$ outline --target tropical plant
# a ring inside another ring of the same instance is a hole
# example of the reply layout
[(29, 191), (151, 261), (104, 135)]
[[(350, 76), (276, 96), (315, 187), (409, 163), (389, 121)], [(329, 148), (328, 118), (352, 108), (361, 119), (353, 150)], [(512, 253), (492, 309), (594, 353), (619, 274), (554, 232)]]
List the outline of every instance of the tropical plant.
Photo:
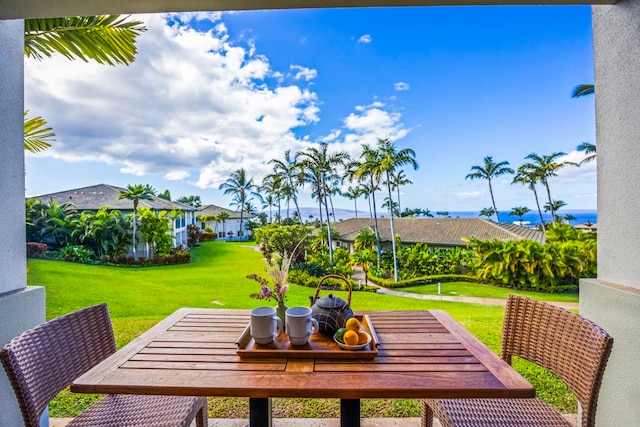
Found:
[(126, 199), (133, 202), (133, 217), (132, 248), (132, 252), (135, 260), (137, 257), (136, 239), (137, 221), (137, 210), (140, 200), (153, 200), (154, 193), (150, 186), (138, 184), (136, 185), (128, 185), (126, 190), (119, 190), (118, 200)]
[(247, 178), (245, 169), (241, 168), (231, 174), (230, 178), (220, 185), (219, 189), (224, 191), (224, 195), (232, 194), (234, 197), (232, 204), (233, 204), (239, 207), (240, 215), (240, 220), (239, 229), (241, 233), (243, 229), (242, 226), (246, 203), (250, 200), (252, 195), (260, 197), (254, 184), (252, 178)]
[(580, 97), (595, 94), (595, 88), (593, 84), (583, 84), (575, 87), (572, 93), (572, 97)]
[(214, 215), (214, 221), (216, 221), (216, 233), (217, 231), (217, 224), (221, 222), (222, 224), (222, 235), (224, 236), (226, 233), (225, 225), (227, 220), (231, 217), (227, 210), (223, 210), (218, 213), (218, 214)]
[(525, 170), (530, 171), (539, 181), (543, 183), (546, 189), (553, 222), (555, 224), (557, 220), (551, 196), (550, 188), (548, 182), (550, 177), (557, 176), (557, 170), (570, 165), (575, 166), (577, 165), (575, 163), (567, 161), (557, 162), (558, 159), (566, 154), (562, 152), (554, 152), (553, 154), (541, 156), (533, 152), (524, 158), (532, 161), (521, 166)]
[(273, 159), (269, 163), (273, 165), (273, 169), (274, 173), (282, 177), (286, 183), (282, 189), (288, 201), (293, 199), (299, 219), (301, 218), (301, 214), (297, 198), (297, 187), (303, 183), (303, 179), (301, 170), (297, 160), (297, 155), (291, 156), (291, 151), (287, 149), (284, 153), (284, 160)]
[(588, 156), (579, 163), (580, 165), (591, 162), (596, 160), (597, 149), (596, 145), (588, 142), (583, 142), (577, 146), (577, 150), (583, 152)]
[(475, 165), (471, 167), (471, 171), (464, 179), (483, 179), (488, 181), (491, 198), (494, 212), (497, 222), (500, 223), (498, 210), (496, 206), (492, 185), (492, 179), (505, 174), (513, 174), (514, 170), (508, 167), (509, 163), (508, 161), (494, 162), (491, 156), (486, 156), (484, 159), (484, 164), (479, 166)]
[[(378, 141), (377, 147), (376, 160), (373, 164), (372, 174), (380, 177), (384, 176), (388, 192), (390, 220), (391, 235), (395, 237), (394, 225), (394, 208), (392, 196), (391, 177), (398, 167), (405, 165), (410, 165), (414, 170), (418, 170), (418, 164), (415, 158), (415, 151), (409, 148), (398, 150), (394, 143), (387, 139), (382, 139)], [(397, 263), (397, 251), (395, 238), (392, 241), (392, 250), (394, 261), (394, 279), (397, 283), (398, 278)]]
[[(81, 59), (86, 62), (90, 59), (102, 64), (106, 63), (110, 65), (121, 64), (129, 64), (134, 61), (136, 52), (136, 37), (146, 30), (141, 21), (127, 21), (128, 17), (122, 18), (118, 15), (100, 16), (69, 17), (42, 19), (24, 19), (24, 52), (26, 57), (41, 60), (45, 57), (51, 57), (54, 52), (58, 52), (70, 60)], [(28, 111), (24, 112), (24, 144), (26, 151), (37, 152), (48, 148), (55, 135), (42, 117), (27, 118)]]
[(554, 201), (550, 204), (551, 203), (545, 203), (544, 206), (544, 212), (548, 212), (552, 211), (557, 213), (558, 210), (563, 207), (567, 205), (564, 201), (560, 200), (552, 200)]
[[(331, 222), (328, 209), (328, 183), (336, 179), (340, 178), (335, 169), (344, 165), (349, 159), (348, 154), (344, 151), (335, 152), (330, 154), (328, 151), (328, 144), (322, 143), (317, 146), (311, 146), (305, 151), (298, 153), (299, 166), (303, 173), (303, 177), (304, 181), (312, 186), (312, 192), (318, 201), (321, 214), (324, 204), (327, 221), (327, 226), (329, 230), (328, 235), (329, 260), (331, 265), (333, 264), (333, 253), (331, 229)], [(321, 224), (322, 222), (322, 213), (321, 215)]]
[[(147, 243), (153, 247), (153, 256), (168, 256), (173, 246), (173, 239), (171, 233), (171, 226), (172, 216), (169, 212), (162, 210), (157, 213), (148, 208), (139, 208), (140, 226), (140, 231)], [(151, 258), (147, 252), (146, 257)]]
[(450, 215), (451, 214), (447, 211), (438, 211), (437, 210), (436, 215), (444, 217), (449, 217)]
[(202, 202), (200, 196), (198, 195), (193, 195), (189, 196), (183, 196), (177, 199), (176, 201), (193, 207), (198, 208), (202, 206)]
[(113, 260), (119, 255), (125, 253), (129, 240), (129, 230), (131, 229), (132, 215), (127, 215), (118, 210), (109, 210), (109, 206), (103, 206), (95, 212), (91, 211), (84, 211), (74, 222), (73, 237), (87, 247), (91, 248), (100, 258), (106, 257)]
[(515, 207), (510, 211), (510, 215), (512, 216), (516, 216), (519, 218), (519, 222), (522, 224), (523, 219), (521, 218), (527, 213), (531, 210), (527, 207), (518, 206), (520, 207)]
[(361, 196), (363, 195), (363, 187), (359, 186), (354, 186), (356, 187), (349, 186), (347, 190), (340, 193), (349, 200), (354, 200), (354, 207), (355, 217), (358, 218), (357, 199)]
[(26, 202), (27, 237), (27, 241), (39, 242), (47, 244), (52, 249), (59, 249), (72, 243), (73, 222), (77, 216), (77, 212), (74, 205), (70, 203), (65, 203), (59, 204), (51, 199), (48, 203), (44, 203), (40, 200), (31, 199)]
[(534, 194), (537, 209), (539, 214), (540, 222), (543, 231), (547, 231), (543, 217), (535, 184), (543, 180), (540, 172), (536, 166), (530, 163), (528, 163), (519, 167), (515, 177), (511, 184), (520, 183), (527, 186)]
[(51, 127), (47, 127), (47, 123), (41, 116), (30, 118), (28, 116), (29, 110), (24, 111), (24, 149), (33, 153), (41, 151), (51, 146), (51, 142), (55, 141), (55, 133), (53, 132)]
[(400, 187), (406, 185), (414, 183), (406, 177), (403, 170), (401, 170), (396, 173), (391, 174), (391, 183), (392, 187), (396, 190), (397, 194), (397, 211), (399, 212), (401, 211), (400, 192)]
[(374, 232), (369, 228), (364, 228), (359, 231), (354, 240), (354, 249), (358, 250), (363, 249), (373, 249), (376, 244), (376, 237)]
[(370, 268), (376, 261), (376, 255), (369, 247), (364, 249), (359, 249), (352, 252), (350, 256), (350, 260), (351, 264), (356, 266), (360, 266), (365, 274), (365, 286), (368, 285), (368, 272)]
[(293, 260), (293, 263), (302, 262), (300, 254), (304, 254), (310, 247), (310, 239), (305, 238), (310, 235), (310, 228), (306, 226), (297, 224), (287, 226), (279, 225), (275, 224), (268, 224), (256, 230), (255, 235), (256, 242), (267, 260), (271, 259), (273, 253), (277, 253), (281, 258), (285, 253), (294, 254), (294, 250), (300, 241), (304, 241), (295, 253), (298, 258)]
[(488, 220), (490, 220), (492, 216), (496, 214), (495, 209), (492, 207), (487, 207), (489, 208), (484, 208), (479, 212), (479, 216), (486, 216)]

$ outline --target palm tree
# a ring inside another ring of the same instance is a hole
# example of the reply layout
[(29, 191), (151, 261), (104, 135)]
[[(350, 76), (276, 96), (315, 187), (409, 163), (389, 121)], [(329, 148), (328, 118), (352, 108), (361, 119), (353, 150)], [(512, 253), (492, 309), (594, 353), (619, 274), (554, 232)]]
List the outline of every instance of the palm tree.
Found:
[(550, 204), (551, 203), (546, 203), (544, 204), (544, 208), (545, 212), (547, 212), (551, 211), (556, 212), (561, 208), (567, 205), (568, 204), (561, 200), (552, 200), (554, 201)]
[(531, 168), (531, 164), (526, 164), (520, 167), (519, 166), (517, 173), (512, 182), (512, 184), (519, 183), (526, 185), (534, 194), (536, 204), (539, 215), (541, 227), (543, 232), (546, 232), (546, 228), (535, 185), (541, 180), (541, 178), (536, 168)]
[(550, 177), (557, 176), (557, 171), (562, 168), (569, 165), (576, 166), (575, 163), (566, 161), (558, 163), (556, 161), (558, 158), (566, 154), (562, 152), (556, 152), (550, 155), (543, 155), (541, 156), (533, 152), (524, 158), (532, 161), (521, 166), (528, 170), (533, 171), (546, 188), (552, 220), (554, 224), (557, 222), (554, 206), (552, 200), (548, 181)]
[[(90, 59), (102, 64), (129, 64), (134, 61), (137, 50), (135, 44), (137, 36), (147, 30), (141, 21), (127, 21), (128, 17), (122, 18), (118, 15), (99, 16), (67, 17), (44, 19), (24, 19), (24, 50), (25, 56), (42, 60), (44, 56), (51, 57), (54, 52), (58, 52), (70, 60), (81, 59), (86, 62)], [(42, 117), (28, 118), (28, 111), (24, 112), (24, 148), (29, 151), (36, 152), (49, 148), (55, 134)]]
[(497, 163), (494, 162), (491, 156), (484, 157), (484, 165), (480, 166), (475, 165), (471, 167), (472, 173), (468, 174), (464, 179), (484, 179), (488, 181), (493, 208), (496, 216), (497, 222), (500, 223), (498, 211), (495, 202), (491, 181), (492, 179), (505, 174), (513, 174), (514, 170), (508, 167), (509, 163), (508, 161), (504, 161)]
[(331, 182), (337, 175), (335, 171), (338, 166), (342, 166), (347, 162), (349, 157), (347, 153), (342, 151), (331, 154), (328, 153), (328, 143), (320, 143), (318, 147), (313, 146), (298, 154), (299, 162), (299, 166), (303, 172), (304, 180), (312, 185), (312, 190), (319, 203), (320, 213), (324, 204), (327, 221), (328, 234), (329, 257), (330, 265), (333, 265), (333, 253), (330, 220), (328, 205), (328, 188), (327, 181)]
[(401, 170), (396, 173), (391, 175), (391, 184), (393, 188), (397, 190), (397, 207), (398, 211), (401, 211), (400, 194), (400, 187), (404, 185), (412, 184), (413, 182), (406, 177), (403, 170)]
[(153, 200), (154, 191), (147, 185), (143, 185), (140, 184), (136, 185), (128, 185), (126, 190), (119, 190), (118, 200), (126, 199), (133, 201), (133, 223), (132, 246), (133, 257), (137, 259), (136, 240), (137, 216), (137, 209), (140, 200)]
[(376, 237), (374, 232), (369, 228), (364, 228), (359, 231), (354, 240), (354, 249), (358, 250), (361, 249), (372, 249), (376, 244)]
[(375, 195), (375, 191), (379, 189), (380, 180), (380, 176), (373, 173), (373, 167), (377, 161), (377, 152), (368, 145), (362, 145), (363, 150), (359, 161), (354, 160), (347, 165), (347, 173), (351, 179), (355, 179), (360, 182), (369, 180), (369, 184), (364, 184), (366, 197), (370, 200), (370, 211), (372, 207), (372, 215), (374, 219), (374, 232), (376, 236), (377, 267), (380, 268), (381, 254), (381, 249)]
[(520, 225), (522, 225), (522, 217), (531, 210), (527, 207), (513, 207), (509, 214), (513, 216), (518, 216), (519, 218)]
[(392, 197), (392, 190), (391, 175), (395, 172), (398, 167), (408, 164), (417, 170), (419, 165), (415, 159), (415, 152), (411, 149), (403, 149), (398, 151), (394, 143), (387, 139), (378, 140), (377, 151), (377, 161), (373, 166), (373, 174), (380, 176), (384, 175), (387, 186), (389, 203), (390, 223), (394, 270), (394, 281), (398, 282), (397, 259), (397, 252), (394, 225), (394, 203)]
[(282, 176), (276, 173), (272, 173), (267, 175), (263, 178), (262, 185), (259, 190), (266, 192), (267, 196), (272, 200), (272, 205), (277, 206), (279, 215), (281, 212), (281, 205), (282, 195), (284, 188), (283, 184), (284, 184)]
[(223, 227), (222, 238), (226, 238), (226, 230), (225, 228), (226, 220), (230, 218), (230, 214), (225, 210), (224, 210), (219, 212), (219, 213), (215, 215), (215, 219), (216, 223), (221, 222)]
[(437, 211), (436, 214), (437, 215), (444, 217), (449, 217), (450, 215), (451, 214), (447, 211)]
[(247, 179), (245, 168), (241, 168), (231, 174), (231, 177), (219, 186), (219, 190), (224, 190), (225, 195), (230, 194), (234, 195), (233, 203), (239, 207), (240, 215), (240, 233), (242, 233), (243, 216), (245, 208), (245, 205), (250, 198), (251, 195), (258, 195), (255, 190), (255, 186), (253, 183), (253, 179)]
[(480, 211), (479, 216), (486, 216), (488, 220), (490, 220), (492, 216), (496, 214), (495, 209), (492, 207), (487, 207), (489, 208), (484, 208)]
[(300, 168), (297, 159), (297, 155), (291, 156), (291, 150), (286, 150), (284, 154), (284, 160), (273, 159), (268, 162), (273, 165), (273, 169), (274, 173), (278, 174), (285, 180), (286, 184), (284, 188), (288, 197), (293, 201), (299, 218), (301, 218), (301, 214), (297, 199), (297, 186), (300, 182)]
[(564, 217), (564, 221), (565, 219), (570, 225), (571, 221), (578, 219), (576, 217), (570, 214), (566, 214)]
[(358, 196), (359, 198), (363, 194), (363, 190), (361, 186), (357, 186), (355, 187), (349, 186), (347, 190), (340, 193), (342, 194), (342, 195), (350, 200), (354, 200), (355, 217), (358, 218), (357, 202)]
[(268, 208), (269, 210), (269, 223), (272, 223), (272, 208), (277, 205), (276, 204), (276, 198), (277, 197), (272, 194), (267, 194), (267, 196), (263, 198), (263, 202), (262, 207), (263, 209)]
[(584, 142), (577, 146), (577, 151), (582, 151), (588, 156), (580, 162), (579, 165), (581, 165), (584, 163), (593, 162), (596, 158), (596, 145), (588, 142)]

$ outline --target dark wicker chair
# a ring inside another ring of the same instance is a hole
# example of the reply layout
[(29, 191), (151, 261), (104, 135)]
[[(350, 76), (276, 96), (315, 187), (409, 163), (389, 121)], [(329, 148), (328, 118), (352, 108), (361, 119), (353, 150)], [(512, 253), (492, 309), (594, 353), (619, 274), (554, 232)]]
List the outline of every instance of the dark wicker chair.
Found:
[[(553, 305), (518, 296), (510, 295), (507, 302), (503, 329), (501, 357), (511, 365), (512, 356), (520, 357), (542, 366), (562, 379), (575, 395), (582, 408), (582, 427), (593, 427), (595, 423), (596, 404), (604, 370), (611, 351), (613, 340), (604, 330), (585, 318)], [(536, 398), (520, 399), (445, 399), (441, 400), (427, 399), (422, 401), (422, 426), (432, 427), (434, 414), (444, 427), (549, 427), (554, 426), (571, 427), (570, 423), (546, 403)]]
[[(100, 304), (65, 315), (30, 329), (8, 343), (0, 352), (0, 358), (17, 397), (26, 427), (38, 427), (40, 418), (49, 401), (75, 379), (116, 351), (115, 338), (106, 304)], [(92, 406), (68, 424), (69, 427), (102, 426), (107, 427), (188, 427), (194, 418), (198, 427), (205, 427), (207, 423), (207, 405), (205, 397), (157, 396), (131, 396), (109, 395)]]

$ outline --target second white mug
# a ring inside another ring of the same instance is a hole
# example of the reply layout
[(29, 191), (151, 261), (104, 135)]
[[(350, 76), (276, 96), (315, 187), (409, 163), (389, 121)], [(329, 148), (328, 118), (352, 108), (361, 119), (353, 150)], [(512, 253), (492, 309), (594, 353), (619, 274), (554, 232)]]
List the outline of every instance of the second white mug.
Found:
[(290, 341), (294, 345), (303, 345), (308, 342), (310, 335), (317, 333), (319, 330), (319, 325), (317, 320), (312, 317), (312, 310), (307, 307), (300, 306), (298, 307), (291, 307), (286, 312), (286, 331)]

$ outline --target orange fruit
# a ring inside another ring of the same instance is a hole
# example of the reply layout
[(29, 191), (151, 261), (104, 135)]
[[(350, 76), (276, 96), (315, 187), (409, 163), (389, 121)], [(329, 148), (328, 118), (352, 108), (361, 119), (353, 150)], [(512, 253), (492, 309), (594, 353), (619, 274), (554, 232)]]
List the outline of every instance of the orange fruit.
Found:
[(344, 343), (345, 344), (349, 346), (354, 346), (358, 344), (359, 338), (358, 333), (354, 331), (350, 330), (346, 331), (343, 337)]
[(349, 330), (357, 332), (360, 330), (360, 323), (358, 319), (354, 317), (348, 319), (345, 325), (345, 327)]
[(358, 345), (366, 344), (367, 343), (369, 339), (369, 335), (367, 333), (363, 332), (358, 332)]

